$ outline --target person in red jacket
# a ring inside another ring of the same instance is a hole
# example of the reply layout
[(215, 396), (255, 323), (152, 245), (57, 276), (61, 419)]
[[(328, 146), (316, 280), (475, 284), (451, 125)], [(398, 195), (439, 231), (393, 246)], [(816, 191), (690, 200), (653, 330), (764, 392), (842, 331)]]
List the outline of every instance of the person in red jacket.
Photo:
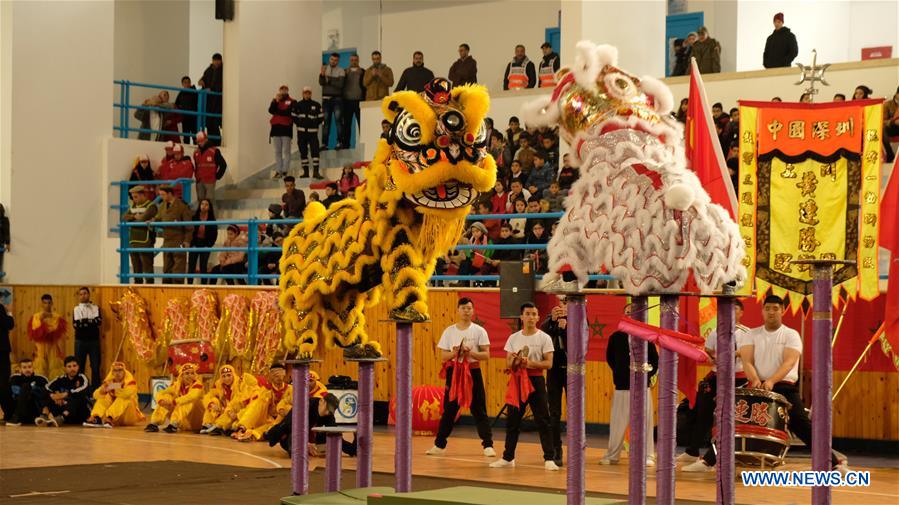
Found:
[[(194, 167), (190, 158), (184, 156), (183, 147), (180, 143), (174, 145), (173, 152), (173, 158), (168, 165), (168, 171), (166, 180), (189, 179), (194, 175)], [(174, 193), (179, 198), (183, 198), (183, 188), (181, 184), (174, 184)]]
[(289, 94), (288, 85), (282, 85), (271, 102), (268, 111), (272, 116), (270, 120), (271, 127), (270, 134), (270, 140), (274, 147), (275, 157), (275, 172), (273, 178), (277, 179), (286, 176), (289, 170), (292, 139), (293, 121), (291, 113), (294, 100)]
[(198, 146), (193, 155), (195, 168), (196, 188), (198, 202), (204, 199), (214, 200), (214, 196), (216, 181), (222, 178), (227, 168), (227, 164), (218, 148), (213, 145), (208, 141), (206, 133), (201, 131), (197, 133), (196, 139)]

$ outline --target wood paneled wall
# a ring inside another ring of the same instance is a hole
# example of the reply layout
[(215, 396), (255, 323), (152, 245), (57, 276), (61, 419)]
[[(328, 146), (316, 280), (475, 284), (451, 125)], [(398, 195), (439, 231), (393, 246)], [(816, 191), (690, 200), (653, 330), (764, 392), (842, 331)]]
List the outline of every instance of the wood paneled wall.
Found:
[[(834, 436), (881, 440), (899, 440), (899, 373), (857, 372), (834, 402)], [(457, 294), (453, 291), (433, 290), (429, 294), (432, 322), (414, 325), (413, 384), (441, 385), (439, 360), (435, 348), (442, 330), (454, 321)], [(40, 286), (14, 285), (14, 302), (11, 308), (16, 320), (16, 328), (12, 333), (13, 359), (32, 354), (33, 347), (27, 337), (26, 326), (32, 314), (40, 309), (40, 296), (46, 292), (53, 296), (58, 311), (65, 314), (71, 324), (71, 309), (77, 302), (77, 286)], [(393, 394), (395, 366), (392, 351), (395, 345), (393, 325), (387, 321), (387, 307), (382, 304), (366, 311), (366, 317), (370, 336), (380, 342), (389, 360), (375, 367), (375, 400), (389, 400)], [(609, 423), (613, 388), (611, 373), (605, 362), (588, 362), (586, 375), (587, 423)], [(113, 358), (122, 340), (122, 329), (108, 305), (120, 299), (125, 289), (121, 286), (92, 286), (92, 300), (101, 307), (104, 318), (102, 344), (103, 374)], [(135, 287), (149, 303), (151, 323), (155, 329), (162, 329), (165, 304), (171, 297), (190, 297), (195, 287), (157, 286)], [(494, 416), (502, 406), (508, 376), (503, 373), (504, 359), (492, 358), (483, 367), (487, 389), (488, 412)], [(324, 361), (315, 367), (325, 381), (330, 374), (357, 377), (356, 365), (344, 362), (339, 349), (322, 349), (319, 356)], [(149, 377), (163, 373), (161, 369), (154, 370), (144, 366), (136, 366), (136, 376), (143, 392), (149, 391)], [(220, 302), (227, 294), (240, 293), (250, 297), (260, 288), (216, 287)], [(124, 360), (133, 366), (136, 362), (125, 344), (123, 352)], [(74, 347), (71, 331), (65, 343), (66, 352), (72, 354)], [(834, 386), (840, 385), (847, 372), (834, 372)], [(507, 335), (491, 335), (491, 339), (505, 339)], [(707, 370), (700, 368), (699, 377), (703, 376)], [(880, 352), (875, 348), (869, 352)]]

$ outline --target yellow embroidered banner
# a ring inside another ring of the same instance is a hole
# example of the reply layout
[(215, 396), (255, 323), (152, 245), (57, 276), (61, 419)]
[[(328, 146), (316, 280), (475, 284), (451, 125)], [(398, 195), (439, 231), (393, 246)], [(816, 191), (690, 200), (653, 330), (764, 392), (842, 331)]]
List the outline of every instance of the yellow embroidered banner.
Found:
[[(834, 268), (833, 304), (837, 304), (842, 290), (850, 300), (858, 296), (868, 301), (878, 296), (877, 241), (878, 204), (880, 181), (880, 126), (883, 104), (867, 100), (829, 104), (791, 104), (760, 102), (740, 102), (740, 169), (738, 191), (740, 229), (747, 247), (746, 265), (750, 279), (754, 279), (757, 297), (761, 298), (769, 291), (789, 299), (792, 310), (810, 306), (812, 289), (810, 266), (791, 264), (796, 259), (838, 259), (855, 261), (857, 265), (841, 265)], [(840, 118), (846, 118), (854, 126), (838, 139), (820, 138), (823, 134), (832, 135), (836, 130), (818, 128), (819, 135), (807, 135), (805, 144), (795, 135), (774, 136), (783, 124), (828, 125)], [(749, 294), (754, 286), (747, 281), (742, 294)]]

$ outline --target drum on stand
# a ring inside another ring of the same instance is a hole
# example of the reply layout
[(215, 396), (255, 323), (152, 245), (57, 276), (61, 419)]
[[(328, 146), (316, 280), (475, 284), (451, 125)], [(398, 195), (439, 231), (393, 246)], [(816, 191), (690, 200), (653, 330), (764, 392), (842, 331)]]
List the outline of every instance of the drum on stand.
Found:
[[(787, 430), (791, 405), (782, 395), (764, 389), (746, 388), (735, 388), (735, 463), (746, 466), (775, 467), (784, 464), (786, 455), (790, 446), (790, 435)], [(717, 433), (717, 427), (713, 432), (714, 437)]]

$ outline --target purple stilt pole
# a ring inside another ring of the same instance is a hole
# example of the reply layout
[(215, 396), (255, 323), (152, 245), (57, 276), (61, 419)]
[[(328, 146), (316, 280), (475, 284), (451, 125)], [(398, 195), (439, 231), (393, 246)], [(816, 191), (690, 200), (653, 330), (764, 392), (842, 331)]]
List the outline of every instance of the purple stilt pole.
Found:
[(396, 492), (401, 493), (411, 492), (412, 458), (412, 411), (412, 323), (396, 322), (396, 396), (395, 409), (396, 427), (395, 434), (396, 438), (395, 461), (395, 486)]
[[(812, 432), (812, 470), (822, 472), (831, 470), (832, 405), (831, 401), (832, 387), (832, 304), (833, 270), (832, 264), (819, 262), (813, 264), (813, 301), (812, 406), (813, 411)], [(812, 503), (819, 505), (831, 505), (831, 490), (829, 486), (817, 486), (812, 488)]]
[[(656, 504), (675, 504), (675, 478), (676, 420), (677, 398), (678, 393), (677, 384), (678, 354), (662, 347), (659, 357), (659, 369), (658, 436), (657, 449), (658, 455), (656, 463), (657, 469), (657, 493)], [(678, 313), (679, 297), (675, 295), (662, 295), (661, 300), (661, 309), (660, 322), (662, 328), (676, 330), (678, 326)]]
[[(721, 297), (717, 302), (716, 352), (717, 384), (715, 419), (717, 430), (717, 482), (716, 503), (720, 505), (730, 505), (735, 503), (734, 488), (735, 468), (734, 439), (734, 386), (735, 377), (734, 336), (735, 325), (734, 312), (734, 299), (729, 297)], [(724, 294), (733, 294), (733, 288), (724, 287)]]
[[(629, 423), (630, 431), (629, 468), (629, 496), (628, 501), (630, 505), (644, 505), (646, 494), (646, 431), (645, 404), (647, 400), (647, 374), (643, 367), (647, 362), (647, 342), (643, 339), (631, 336), (629, 340), (631, 358)], [(633, 297), (631, 308), (631, 317), (636, 320), (645, 322), (647, 318), (647, 298), (643, 296)]]
[(308, 374), (309, 366), (308, 362), (301, 362), (293, 361), (292, 366), (293, 398), (292, 431), (291, 436), (291, 478), (294, 495), (304, 495), (308, 493), (308, 454), (307, 450), (309, 430), (308, 421)]
[(341, 485), (341, 470), (342, 433), (328, 433), (326, 440), (326, 461), (325, 484), (325, 491), (329, 493), (340, 491)]
[(372, 443), (373, 419), (372, 415), (373, 403), (373, 375), (374, 363), (370, 361), (359, 361), (358, 400), (357, 462), (356, 479), (356, 488), (371, 487), (372, 471)]
[(566, 426), (568, 451), (567, 500), (567, 505), (583, 505), (585, 501), (585, 473), (584, 460), (586, 445), (584, 404), (585, 384), (586, 358), (588, 340), (586, 318), (586, 304), (584, 296), (569, 296), (567, 308), (567, 348), (568, 352), (567, 375), (567, 415)]

